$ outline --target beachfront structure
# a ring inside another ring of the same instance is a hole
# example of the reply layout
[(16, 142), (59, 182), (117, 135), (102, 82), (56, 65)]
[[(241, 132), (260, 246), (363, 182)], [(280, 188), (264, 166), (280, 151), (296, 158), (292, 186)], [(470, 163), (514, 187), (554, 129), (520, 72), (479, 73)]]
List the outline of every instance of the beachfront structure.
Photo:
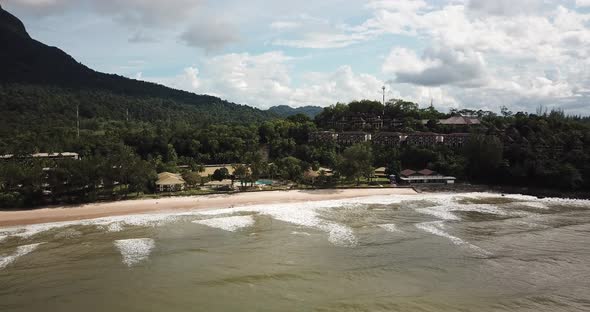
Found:
[(407, 169), (400, 172), (400, 180), (405, 183), (410, 184), (454, 184), (456, 180), (456, 177), (446, 176), (442, 175), (436, 172), (429, 169), (425, 169), (418, 171)]
[(186, 186), (186, 183), (182, 176), (178, 174), (167, 172), (162, 173), (158, 174), (158, 179), (156, 182), (157, 191), (162, 192), (175, 192), (184, 190)]
[(375, 177), (380, 178), (386, 178), (389, 176), (385, 173), (387, 172), (387, 168), (385, 167), (381, 167), (376, 169), (375, 168), (374, 175)]
[(0, 156), (0, 159), (6, 160), (17, 159), (40, 159), (59, 160), (70, 159), (79, 161), (80, 157), (78, 153), (68, 152), (61, 152), (59, 153), (38, 153), (26, 155), (17, 155), (9, 154)]

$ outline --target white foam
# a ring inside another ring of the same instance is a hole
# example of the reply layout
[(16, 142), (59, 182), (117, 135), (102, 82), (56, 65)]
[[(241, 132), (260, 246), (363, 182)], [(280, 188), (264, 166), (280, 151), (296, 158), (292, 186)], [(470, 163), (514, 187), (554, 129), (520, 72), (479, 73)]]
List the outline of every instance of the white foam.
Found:
[[(381, 203), (386, 199), (381, 197), (377, 198), (373, 197), (356, 200), (340, 200), (316, 202), (311, 202), (280, 204), (262, 205), (239, 207), (228, 209), (222, 209), (196, 212), (196, 214), (203, 216), (212, 216), (229, 214), (241, 212), (247, 212), (256, 213), (269, 216), (277, 220), (297, 225), (307, 227), (318, 229), (324, 232), (328, 233), (328, 240), (336, 246), (353, 246), (357, 244), (357, 240), (352, 229), (347, 226), (325, 220), (320, 217), (320, 212), (326, 209), (330, 209), (349, 205), (364, 204), (368, 202), (377, 202)], [(399, 201), (402, 199), (398, 198), (393, 201)]]
[(311, 236), (311, 234), (307, 232), (293, 231), (291, 233), (292, 235), (307, 236)]
[(250, 216), (236, 216), (230, 217), (201, 220), (193, 221), (193, 223), (208, 226), (214, 228), (221, 229), (227, 231), (234, 232), (244, 228), (250, 227), (254, 225), (255, 221), (253, 217), (249, 215)]
[(110, 232), (119, 232), (123, 231), (123, 224), (120, 222), (116, 222), (109, 224), (107, 227), (107, 231)]
[(155, 240), (148, 238), (142, 238), (140, 239), (136, 239), (118, 240), (114, 242), (115, 246), (118, 248), (123, 258), (123, 263), (130, 267), (131, 267), (140, 263), (147, 260), (155, 246)]
[(0, 258), (0, 269), (4, 269), (5, 268), (9, 265), (15, 262), (17, 259), (30, 253), (37, 249), (37, 247), (44, 243), (35, 243), (37, 244), (33, 244), (21, 246), (17, 247), (16, 251), (12, 254), (7, 256), (1, 257)]
[(401, 232), (395, 224), (381, 224), (377, 226), (389, 232)]
[(522, 202), (518, 204), (531, 208), (540, 209), (544, 210), (549, 209), (549, 208), (546, 203), (540, 202)]
[(433, 207), (424, 208), (420, 208), (416, 209), (417, 212), (430, 215), (443, 220), (452, 221), (458, 221), (462, 219), (452, 212), (475, 212), (499, 215), (507, 215), (507, 212), (493, 205), (487, 204), (466, 204), (452, 203)]
[(74, 229), (67, 229), (58, 233), (54, 236), (57, 239), (69, 239), (78, 237), (82, 236), (82, 232), (78, 231)]
[(445, 225), (444, 221), (435, 221), (431, 222), (420, 223), (415, 225), (418, 229), (422, 230), (437, 236), (449, 239), (455, 245), (467, 247), (475, 251), (479, 254), (483, 256), (490, 256), (491, 253), (479, 247), (469, 243), (455, 236), (451, 235), (445, 231)]
[[(281, 205), (263, 205), (206, 211), (196, 211), (185, 213), (146, 214), (111, 217), (82, 221), (64, 222), (0, 229), (0, 240), (12, 237), (29, 238), (33, 236), (54, 229), (78, 225), (93, 225), (102, 227), (107, 231), (121, 231), (126, 226), (144, 226), (156, 227), (176, 220), (181, 217), (210, 215), (233, 214), (240, 211), (247, 211), (260, 212), (282, 221), (304, 226), (313, 227), (333, 234), (332, 239), (338, 240), (338, 235), (342, 235), (342, 242), (348, 241), (355, 241), (351, 229), (335, 223), (331, 223), (318, 217), (317, 210), (341, 207), (353, 207), (364, 204), (379, 204), (384, 205), (400, 203), (405, 201), (425, 200), (435, 202), (438, 207), (420, 208), (419, 212), (434, 216), (439, 219), (456, 221), (460, 219), (453, 211), (477, 211), (498, 214), (505, 214), (503, 210), (497, 208), (493, 209), (486, 208), (485, 205), (462, 205), (457, 203), (457, 199), (466, 198), (498, 198), (500, 194), (490, 193), (451, 193), (447, 194), (392, 195), (364, 197), (341, 200), (335, 200), (285, 204)], [(528, 205), (541, 209), (542, 205), (562, 204), (590, 208), (590, 200), (579, 200), (552, 198), (538, 199), (532, 196), (518, 195), (505, 195), (502, 197), (524, 202)]]

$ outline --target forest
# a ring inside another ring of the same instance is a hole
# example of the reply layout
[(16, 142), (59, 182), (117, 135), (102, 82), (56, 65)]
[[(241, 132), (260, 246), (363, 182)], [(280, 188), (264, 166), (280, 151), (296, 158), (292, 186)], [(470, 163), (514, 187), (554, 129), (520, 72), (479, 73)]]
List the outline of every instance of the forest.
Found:
[[(80, 93), (61, 94), (51, 89), (20, 86), (0, 89), (3, 111), (0, 141), (0, 154), (15, 154), (11, 160), (0, 160), (0, 206), (8, 208), (31, 207), (53, 203), (74, 203), (123, 198), (131, 194), (155, 193), (154, 184), (158, 172), (179, 172), (188, 177), (198, 173), (205, 164), (233, 164), (241, 168), (233, 178), (246, 184), (262, 177), (269, 177), (315, 187), (333, 187), (341, 183), (351, 183), (362, 178), (370, 180), (374, 167), (386, 167), (392, 174), (404, 169), (429, 169), (456, 177), (461, 181), (497, 185), (521, 185), (566, 190), (590, 190), (590, 123), (587, 117), (567, 116), (564, 112), (540, 109), (535, 113), (513, 113), (504, 108), (500, 113), (464, 110), (442, 113), (432, 107), (421, 108), (415, 103), (392, 99), (383, 106), (380, 102), (364, 101), (333, 105), (327, 108), (314, 119), (302, 114), (283, 118), (242, 115), (241, 119), (215, 114), (211, 119), (181, 111), (167, 110), (165, 103), (154, 102), (150, 99), (131, 99), (102, 92), (84, 94), (84, 101), (79, 102), (81, 121), (80, 137), (77, 136), (75, 112), (71, 103)], [(437, 123), (438, 119), (456, 115), (470, 115), (479, 117), (483, 124), (469, 129), (471, 136), (465, 147), (453, 149), (445, 146), (424, 148), (408, 145), (397, 148), (368, 144), (341, 146), (336, 143), (309, 143), (310, 132), (327, 129), (322, 125), (330, 114), (372, 110), (384, 111), (390, 116), (404, 120), (403, 132), (424, 131), (447, 132), (452, 131)], [(37, 152), (67, 152), (80, 153), (81, 160), (41, 161), (19, 156)], [(312, 182), (306, 178), (305, 171), (321, 167), (334, 169), (334, 176), (323, 176)], [(29, 105), (44, 114), (26, 113)], [(37, 96), (39, 101), (28, 101), (29, 94)], [(427, 123), (417, 121), (428, 119)]]

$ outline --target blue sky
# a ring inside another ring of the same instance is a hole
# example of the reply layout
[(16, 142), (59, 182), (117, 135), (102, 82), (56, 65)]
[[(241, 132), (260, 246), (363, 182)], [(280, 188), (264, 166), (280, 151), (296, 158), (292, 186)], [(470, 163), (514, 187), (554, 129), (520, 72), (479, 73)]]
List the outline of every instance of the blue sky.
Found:
[(590, 115), (590, 0), (318, 0), (282, 1), (242, 0), (0, 0), (3, 7), (20, 17), (26, 24), (32, 36), (48, 44), (58, 46), (83, 63), (97, 70), (155, 82), (197, 93), (216, 95), (228, 100), (262, 108), (283, 104), (294, 106), (313, 105), (322, 106), (359, 99), (381, 99), (381, 86), (386, 85), (388, 98), (403, 98), (428, 106), (432, 100), (439, 109), (460, 108), (487, 109), (497, 111), (504, 105), (515, 111), (535, 111), (539, 105), (563, 108), (569, 113)]

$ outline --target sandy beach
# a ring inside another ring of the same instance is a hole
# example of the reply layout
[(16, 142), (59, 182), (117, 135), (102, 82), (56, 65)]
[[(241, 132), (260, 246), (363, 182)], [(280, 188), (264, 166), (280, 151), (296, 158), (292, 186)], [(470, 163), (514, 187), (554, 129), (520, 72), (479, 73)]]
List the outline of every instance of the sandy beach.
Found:
[(185, 197), (175, 197), (155, 199), (122, 201), (106, 203), (90, 204), (79, 206), (58, 207), (23, 211), (0, 211), (0, 227), (36, 224), (67, 221), (85, 220), (113, 216), (129, 215), (175, 211), (179, 212), (198, 209), (210, 209), (229, 208), (235, 206), (242, 206), (266, 204), (330, 200), (383, 195), (416, 195), (416, 191), (410, 188), (383, 188), (381, 189), (341, 189), (305, 191), (301, 190), (287, 191), (261, 192), (242, 193), (227, 195), (216, 195)]

